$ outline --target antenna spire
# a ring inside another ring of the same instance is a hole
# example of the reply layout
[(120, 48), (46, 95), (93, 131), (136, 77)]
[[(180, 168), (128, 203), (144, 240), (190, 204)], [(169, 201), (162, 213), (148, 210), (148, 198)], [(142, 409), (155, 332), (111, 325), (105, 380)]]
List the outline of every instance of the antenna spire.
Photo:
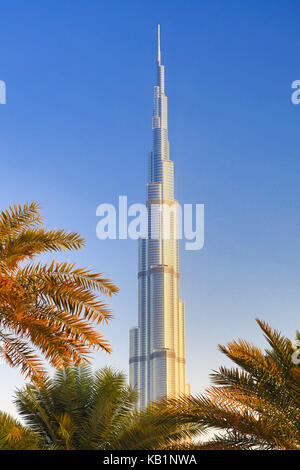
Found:
[(160, 66), (161, 63), (161, 58), (160, 43), (160, 24), (158, 24), (158, 50), (157, 61)]

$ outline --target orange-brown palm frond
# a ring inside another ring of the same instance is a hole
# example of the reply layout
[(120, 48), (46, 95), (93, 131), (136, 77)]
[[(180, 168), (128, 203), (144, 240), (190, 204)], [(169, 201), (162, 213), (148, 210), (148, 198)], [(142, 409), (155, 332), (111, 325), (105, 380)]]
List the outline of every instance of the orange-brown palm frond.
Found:
[(263, 351), (247, 341), (241, 340), (231, 342), (225, 346), (220, 346), (220, 350), (238, 366), (237, 368), (220, 367), (218, 371), (214, 371), (211, 375), (214, 385), (207, 390), (205, 394), (195, 397), (183, 397), (179, 399), (167, 400), (165, 406), (177, 411), (179, 422), (193, 424), (197, 423), (208, 429), (219, 430), (223, 433), (208, 443), (201, 444), (201, 448), (227, 449), (231, 448), (252, 449), (300, 449), (300, 367), (293, 364), (292, 355), (294, 351), (290, 340), (263, 322), (258, 322), (268, 341), (270, 348)]
[(57, 367), (74, 363), (78, 365), (83, 361), (88, 362), (91, 350), (100, 348), (111, 353), (110, 345), (95, 328), (92, 323), (106, 323), (113, 317), (110, 308), (98, 297), (98, 293), (110, 296), (118, 292), (118, 288), (112, 281), (101, 274), (92, 272), (86, 268), (78, 268), (73, 264), (64, 262), (58, 263), (54, 261), (50, 264), (34, 263), (23, 263), (27, 260), (31, 260), (37, 255), (52, 251), (78, 250), (86, 243), (79, 234), (62, 230), (44, 230), (37, 203), (13, 207), (0, 213), (0, 331), (5, 350), (4, 359), (13, 366), (19, 366), (28, 377), (36, 379), (44, 373), (39, 353), (53, 366)]
[(3, 240), (6, 236), (10, 237), (14, 234), (19, 233), (23, 231), (28, 228), (37, 226), (41, 224), (42, 220), (40, 212), (38, 202), (32, 202), (31, 204), (27, 203), (22, 206), (19, 203), (9, 207), (9, 210), (6, 209), (0, 212), (0, 239)]

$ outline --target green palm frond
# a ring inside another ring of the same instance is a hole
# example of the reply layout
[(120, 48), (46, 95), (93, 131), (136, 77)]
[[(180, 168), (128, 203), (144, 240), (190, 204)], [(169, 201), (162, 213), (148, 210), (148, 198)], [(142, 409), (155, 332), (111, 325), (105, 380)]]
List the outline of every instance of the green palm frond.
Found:
[(95, 372), (88, 366), (72, 367), (58, 369), (53, 378), (49, 378), (40, 386), (28, 386), (23, 390), (17, 391), (16, 402), (17, 408), (28, 428), (42, 436), (43, 442), (47, 442), (47, 449), (96, 449), (100, 450), (119, 449), (156, 449), (183, 441), (184, 437), (191, 437), (200, 426), (184, 426), (178, 422), (177, 413), (172, 413), (158, 404), (154, 404), (142, 413), (135, 410), (135, 404), (137, 397), (137, 392), (126, 384), (126, 376), (108, 367)]
[(35, 450), (43, 448), (43, 443), (39, 435), (30, 430), (23, 426), (15, 419), (6, 413), (0, 411), (0, 450)]

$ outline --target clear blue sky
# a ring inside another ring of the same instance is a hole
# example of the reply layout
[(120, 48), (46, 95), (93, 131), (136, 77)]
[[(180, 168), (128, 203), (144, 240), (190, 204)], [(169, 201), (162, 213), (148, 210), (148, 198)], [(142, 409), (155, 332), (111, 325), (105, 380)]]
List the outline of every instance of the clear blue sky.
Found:
[[(161, 24), (162, 60), (166, 68), (166, 91), (169, 101), (169, 132), (171, 157), (175, 163), (176, 198), (182, 203), (205, 203), (205, 247), (199, 252), (181, 251), (181, 295), (186, 304), (186, 331), (187, 373), (194, 393), (202, 391), (209, 382), (208, 373), (225, 362), (216, 345), (241, 336), (261, 345), (265, 344), (254, 322), (255, 317), (263, 318), (292, 338), (299, 325), (300, 290), (300, 155), (299, 144), (300, 106), (291, 105), (291, 82), (300, 78), (300, 3), (292, 1), (255, 0), (123, 1), (12, 0), (1, 3), (0, 28), (0, 79), (7, 83), (7, 105), (0, 105), (1, 209), (15, 202), (40, 201), (48, 225), (81, 232), (89, 243), (79, 255), (68, 254), (68, 259), (104, 272), (120, 285), (120, 294), (111, 303), (116, 317), (104, 331), (115, 349), (111, 358), (102, 353), (95, 355), (95, 367), (111, 364), (128, 372), (128, 329), (137, 324), (137, 243), (133, 241), (99, 241), (96, 237), (96, 206), (103, 202), (117, 203), (118, 195), (128, 195), (129, 202), (144, 202), (146, 193), (147, 153), (151, 147), (151, 122), (153, 89), (155, 73), (156, 25)], [(0, 409), (13, 412), (12, 395), (14, 388), (25, 383), (19, 372), (1, 365)]]

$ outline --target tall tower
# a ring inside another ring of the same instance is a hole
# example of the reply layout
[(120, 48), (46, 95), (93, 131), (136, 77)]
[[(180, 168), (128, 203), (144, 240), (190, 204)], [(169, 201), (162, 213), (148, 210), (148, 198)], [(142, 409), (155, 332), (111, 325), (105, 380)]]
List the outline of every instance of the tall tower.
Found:
[(138, 308), (139, 313), (138, 326), (130, 330), (130, 384), (139, 391), (138, 407), (143, 409), (151, 402), (167, 397), (172, 397), (189, 393), (188, 387), (185, 382), (184, 304), (179, 298), (179, 273), (178, 250), (178, 205), (174, 198), (174, 164), (169, 158), (169, 149), (167, 115), (167, 98), (165, 94), (164, 79), (164, 67), (161, 63), (160, 38), (160, 26), (158, 25), (157, 81), (154, 90), (154, 105), (152, 121), (152, 150), (149, 154), (147, 193), (148, 229), (148, 238), (139, 239)]

